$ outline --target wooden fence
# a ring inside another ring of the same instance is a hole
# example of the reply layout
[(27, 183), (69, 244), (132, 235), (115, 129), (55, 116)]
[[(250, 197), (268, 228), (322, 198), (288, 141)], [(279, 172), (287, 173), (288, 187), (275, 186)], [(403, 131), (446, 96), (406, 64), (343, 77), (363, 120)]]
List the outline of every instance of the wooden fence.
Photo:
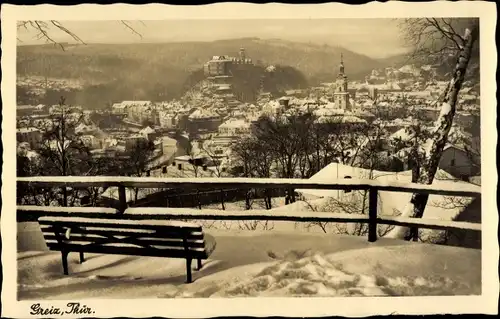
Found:
[[(481, 197), (481, 188), (475, 185), (452, 181), (441, 183), (438, 189), (435, 185), (426, 185), (410, 183), (390, 182), (383, 182), (374, 180), (336, 179), (326, 182), (313, 182), (309, 180), (291, 179), (217, 178), (192, 178), (120, 177), (99, 176), (95, 177), (64, 177), (60, 176), (48, 177), (19, 177), (16, 182), (34, 187), (66, 187), (77, 188), (100, 187), (118, 187), (120, 207), (116, 210), (108, 208), (94, 207), (58, 207), (36, 206), (17, 206), (18, 221), (23, 214), (29, 214), (34, 217), (50, 215), (61, 215), (86, 216), (107, 217), (114, 216), (118, 218), (141, 219), (180, 219), (203, 220), (256, 220), (279, 221), (310, 222), (363, 223), (368, 223), (368, 240), (373, 243), (377, 238), (377, 224), (409, 227), (442, 230), (458, 230), (481, 231), (481, 224), (476, 223), (402, 217), (384, 216), (377, 216), (377, 200), (379, 191), (433, 194), (448, 196), (471, 197)], [(265, 188), (348, 190), (365, 190), (369, 191), (368, 204), (368, 215), (321, 212), (253, 210), (238, 211), (178, 208), (150, 207), (127, 207), (126, 192), (125, 188), (152, 188), (163, 189), (168, 188), (205, 189), (237, 189)]]

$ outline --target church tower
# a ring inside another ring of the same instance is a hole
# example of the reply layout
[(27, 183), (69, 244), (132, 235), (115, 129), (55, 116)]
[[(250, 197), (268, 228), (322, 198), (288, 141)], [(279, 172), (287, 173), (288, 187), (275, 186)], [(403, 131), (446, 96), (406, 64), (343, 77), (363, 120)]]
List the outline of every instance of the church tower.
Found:
[(343, 61), (343, 56), (341, 52), (339, 71), (336, 82), (336, 88), (334, 94), (334, 101), (336, 108), (346, 110), (350, 110), (349, 95), (348, 90), (348, 80), (345, 74), (345, 69)]

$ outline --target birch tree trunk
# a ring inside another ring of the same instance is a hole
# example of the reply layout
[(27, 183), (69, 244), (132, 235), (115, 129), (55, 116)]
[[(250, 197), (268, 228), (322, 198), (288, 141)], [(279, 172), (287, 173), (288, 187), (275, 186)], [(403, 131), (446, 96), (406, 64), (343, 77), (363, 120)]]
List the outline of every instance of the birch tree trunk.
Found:
[[(453, 120), (456, 110), (456, 106), (457, 100), (471, 56), (472, 49), (476, 41), (479, 34), (477, 22), (465, 30), (463, 45), (458, 54), (458, 58), (451, 78), (444, 95), (441, 100), (441, 110), (440, 115), (435, 124), (434, 130), (431, 138), (432, 142), (426, 152), (417, 183), (422, 184), (432, 184), (444, 147), (447, 142), (448, 134), (452, 126)], [(422, 218), (426, 207), (429, 195), (427, 194), (414, 193), (411, 198), (410, 202), (406, 205), (401, 216), (407, 217)], [(418, 229), (400, 226), (396, 226), (386, 237), (410, 240), (418, 235)]]

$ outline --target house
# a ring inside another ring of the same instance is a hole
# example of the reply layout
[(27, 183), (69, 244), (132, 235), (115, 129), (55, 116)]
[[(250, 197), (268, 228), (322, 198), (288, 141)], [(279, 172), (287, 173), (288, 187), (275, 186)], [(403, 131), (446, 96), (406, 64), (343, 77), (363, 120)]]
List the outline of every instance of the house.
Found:
[(84, 123), (80, 123), (75, 129), (75, 133), (80, 134), (88, 134), (92, 133), (96, 131), (96, 127), (89, 125), (85, 125)]
[(61, 106), (57, 105), (52, 105), (49, 109), (49, 113), (50, 115), (54, 115), (61, 114), (62, 110)]
[(92, 135), (81, 135), (80, 138), (84, 145), (89, 148), (92, 149), (98, 149), (103, 147), (103, 143), (102, 140), (99, 139)]
[(110, 147), (117, 146), (118, 144), (118, 140), (116, 138), (108, 137), (103, 140), (103, 148), (105, 148), (105, 149)]
[(124, 101), (120, 104), (126, 106), (127, 116), (131, 122), (141, 123), (145, 121), (149, 121), (155, 124), (159, 124), (159, 118), (157, 110), (153, 106), (151, 101)]
[(144, 128), (137, 133), (143, 135), (145, 139), (152, 140), (157, 137), (155, 136), (157, 134), (155, 130), (148, 126), (149, 127)]
[(218, 127), (222, 122), (221, 116), (216, 113), (206, 109), (198, 108), (192, 113), (188, 117), (188, 130), (192, 132), (199, 131), (217, 131)]
[(164, 155), (168, 155), (169, 158), (173, 156), (177, 153), (177, 140), (174, 139), (167, 136), (163, 136), (162, 138), (161, 136), (161, 142), (162, 152)]
[(146, 137), (142, 134), (132, 134), (134, 135), (130, 135), (125, 141), (125, 148), (128, 149), (133, 149), (139, 140), (146, 140)]
[(126, 115), (127, 113), (127, 109), (128, 105), (126, 104), (118, 103), (114, 103), (111, 108), (113, 108), (112, 109), (111, 113), (113, 114), (122, 115)]
[(480, 155), (473, 150), (469, 150), (464, 147), (454, 144), (448, 143), (444, 148), (440, 161), (439, 168), (447, 172), (457, 178), (462, 180), (466, 180), (481, 173), (480, 170)]
[(17, 117), (20, 117), (33, 115), (36, 109), (36, 106), (30, 105), (18, 105), (16, 109)]
[(23, 142), (27, 142), (32, 148), (36, 148), (36, 147), (42, 140), (42, 135), (41, 131), (37, 128), (33, 127), (28, 127), (26, 128), (18, 128), (16, 131), (16, 138), (19, 143)]
[(171, 129), (175, 127), (176, 125), (176, 115), (166, 111), (160, 111), (159, 114), (159, 123), (162, 128)]
[(239, 119), (230, 119), (220, 125), (218, 129), (219, 134), (229, 136), (236, 136), (244, 134), (249, 134), (250, 132), (251, 127), (251, 123), (246, 121), (247, 120)]

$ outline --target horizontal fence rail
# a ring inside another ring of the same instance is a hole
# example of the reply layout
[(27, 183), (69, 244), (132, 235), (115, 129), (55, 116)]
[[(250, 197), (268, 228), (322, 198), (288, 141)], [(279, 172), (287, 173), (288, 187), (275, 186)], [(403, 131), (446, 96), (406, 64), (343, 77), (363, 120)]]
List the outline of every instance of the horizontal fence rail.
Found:
[[(314, 182), (310, 180), (290, 179), (220, 178), (166, 178), (144, 177), (112, 177), (104, 176), (82, 177), (60, 176), (44, 177), (23, 177), (17, 178), (17, 182), (28, 186), (44, 188), (59, 187), (73, 188), (102, 187), (118, 187), (120, 209), (97, 207), (63, 207), (41, 206), (17, 206), (17, 220), (23, 220), (23, 215), (29, 215), (35, 220), (41, 216), (64, 216), (137, 219), (172, 219), (195, 220), (256, 220), (302, 222), (363, 223), (368, 223), (368, 240), (373, 243), (377, 238), (377, 225), (390, 225), (441, 230), (458, 230), (481, 231), (481, 224), (475, 223), (433, 219), (385, 216), (377, 216), (377, 197), (379, 191), (433, 194), (447, 196), (478, 197), (482, 194), (480, 186), (459, 182), (449, 181), (440, 181), (439, 188), (435, 185), (425, 185), (413, 183), (383, 182), (376, 180), (336, 179), (326, 182)], [(369, 190), (368, 207), (368, 215), (358, 214), (307, 211), (288, 211), (254, 210), (236, 211), (208, 209), (175, 208), (157, 207), (127, 207), (125, 188), (188, 188), (201, 189), (212, 188), (216, 189), (283, 188), (299, 190), (313, 189), (334, 190)]]
[(479, 186), (461, 182), (447, 181), (441, 181), (438, 189), (435, 185), (427, 185), (414, 183), (386, 182), (378, 180), (352, 179), (334, 179), (323, 182), (315, 182), (305, 179), (240, 178), (167, 178), (145, 177), (119, 177), (97, 176), (74, 177), (70, 176), (43, 176), (39, 177), (17, 177), (17, 182), (36, 187), (72, 187), (76, 188), (97, 187), (121, 187), (144, 188), (234, 188), (284, 188), (307, 189), (352, 190), (367, 190), (374, 187), (380, 191), (403, 192), (409, 192), (453, 196), (467, 196), (474, 197), (482, 194)]
[[(208, 220), (257, 220), (280, 221), (303, 222), (324, 222), (347, 223), (369, 223), (370, 219), (368, 215), (358, 214), (304, 211), (288, 211), (284, 212), (280, 211), (258, 210), (236, 211), (226, 210), (204, 209), (150, 207), (138, 207), (128, 208), (123, 215), (117, 215), (119, 211), (115, 209), (95, 207), (58, 207), (36, 206), (18, 206), (17, 210), (20, 217), (24, 212), (38, 216), (64, 216), (85, 217), (92, 216), (106, 218), (125, 218), (133, 220), (154, 219), (160, 220), (165, 219)], [(442, 230), (464, 230), (481, 231), (481, 224), (466, 222), (453, 222), (434, 219), (420, 219), (404, 217), (383, 216), (376, 219), (377, 224), (411, 227), (417, 226), (423, 228)]]

